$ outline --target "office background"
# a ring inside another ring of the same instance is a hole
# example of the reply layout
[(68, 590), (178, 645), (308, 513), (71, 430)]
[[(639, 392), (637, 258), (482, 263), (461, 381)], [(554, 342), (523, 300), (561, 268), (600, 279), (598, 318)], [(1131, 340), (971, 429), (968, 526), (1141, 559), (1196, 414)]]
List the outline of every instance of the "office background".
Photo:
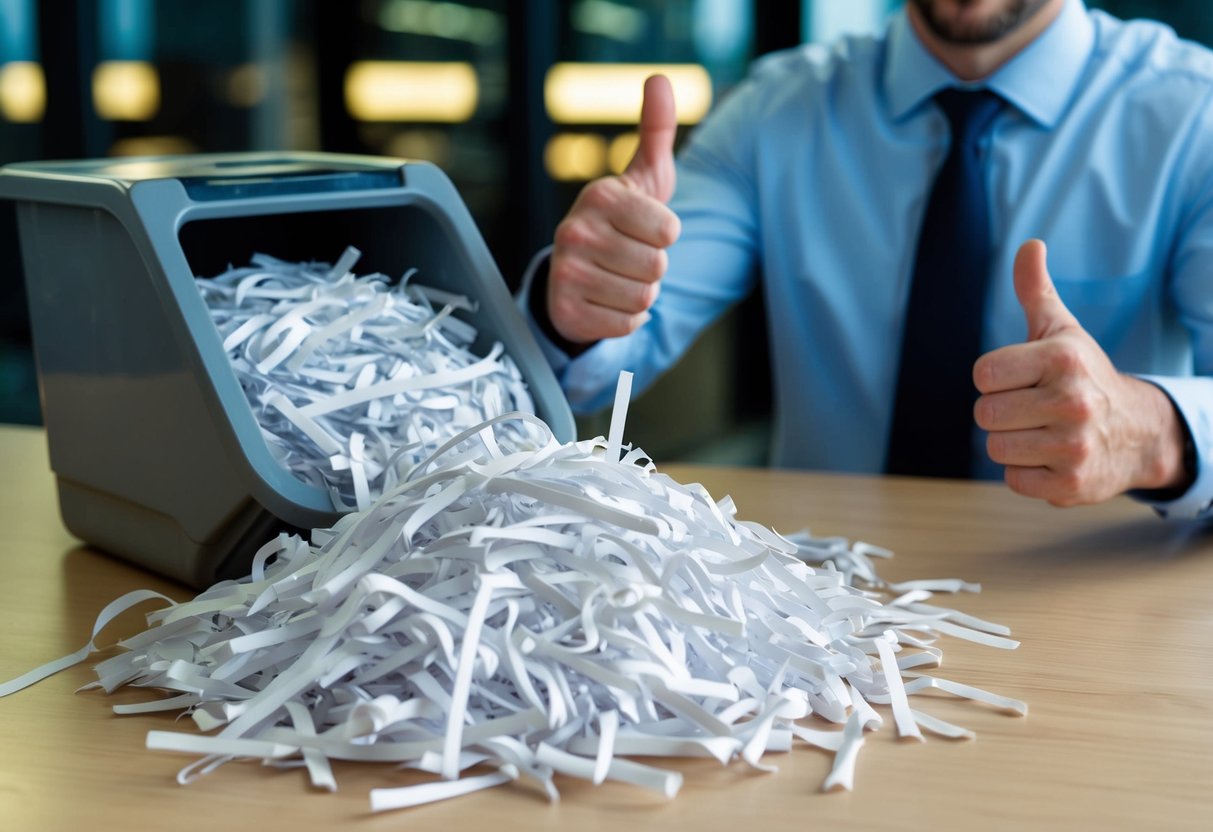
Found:
[[(438, 164), (456, 183), (510, 286), (515, 286), (530, 256), (549, 241), (554, 227), (586, 181), (622, 168), (634, 147), (641, 65), (660, 64), (674, 77), (684, 134), (736, 82), (756, 55), (808, 41), (828, 42), (844, 33), (877, 32), (901, 0), (568, 0), (340, 0), (0, 0), (0, 163), (26, 160), (292, 149), (363, 153), (425, 159)], [(629, 419), (629, 436), (659, 460), (760, 463), (765, 459), (770, 400), (761, 298), (737, 308), (701, 338), (691, 356), (636, 403)], [(36, 424), (41, 420), (12, 207), (0, 202), (0, 421)], [(1204, 0), (1087, 0), (1121, 17), (1150, 17), (1171, 24), (1182, 37), (1213, 44), (1213, 14)], [(581, 419), (581, 436), (605, 432), (605, 417)], [(600, 98), (584, 95), (590, 86), (608, 91)]]

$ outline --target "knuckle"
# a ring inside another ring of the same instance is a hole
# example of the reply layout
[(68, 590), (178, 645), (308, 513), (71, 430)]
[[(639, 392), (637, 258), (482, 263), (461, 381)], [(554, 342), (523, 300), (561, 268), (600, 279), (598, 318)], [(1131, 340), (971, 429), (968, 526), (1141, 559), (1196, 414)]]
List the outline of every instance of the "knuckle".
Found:
[(589, 183), (582, 190), (577, 201), (584, 207), (595, 210), (609, 210), (618, 200), (618, 192), (620, 185), (614, 177), (606, 177)]
[(1068, 468), (1054, 473), (1054, 494), (1052, 498), (1053, 504), (1063, 508), (1079, 504), (1084, 483), (1083, 478), (1078, 468)]
[(623, 315), (632, 315), (640, 313), (647, 308), (645, 303), (646, 295), (645, 290), (647, 285), (630, 280), (624, 282), (615, 290), (610, 305), (614, 307)]
[(1076, 421), (1081, 422), (1086, 422), (1091, 420), (1095, 414), (1096, 410), (1096, 405), (1091, 396), (1084, 394), (1078, 394), (1070, 399), (1070, 417)]
[(651, 281), (655, 281), (660, 279), (664, 274), (666, 270), (668, 261), (668, 256), (664, 250), (659, 248), (649, 248), (644, 257), (642, 280)]
[(996, 433), (992, 433), (988, 435), (986, 443), (988, 456), (994, 461), (1001, 463), (1005, 461), (1007, 457), (1007, 442), (1005, 437)]
[(577, 291), (588, 282), (588, 272), (583, 261), (575, 257), (563, 257), (557, 262), (554, 258), (549, 277), (553, 291), (559, 293), (566, 293), (572, 291)]
[(649, 293), (649, 284), (639, 283), (629, 288), (629, 305), (627, 311), (634, 314), (643, 312), (650, 306)]
[(627, 329), (625, 334), (630, 334), (638, 330), (643, 326), (645, 319), (643, 315), (632, 315), (626, 319), (626, 325)]
[(997, 360), (987, 355), (980, 358), (975, 362), (973, 369), (973, 381), (976, 388), (983, 393), (995, 390), (998, 374)]
[(1009, 489), (1013, 492), (1022, 496), (1032, 497), (1036, 495), (1031, 493), (1029, 483), (1025, 470), (1017, 467), (1007, 467), (1004, 474), (1004, 480)]
[(563, 248), (578, 248), (589, 244), (593, 238), (593, 234), (588, 222), (576, 215), (570, 215), (558, 225), (554, 237), (555, 246)]
[(1085, 434), (1078, 433), (1067, 436), (1059, 442), (1058, 456), (1068, 464), (1063, 472), (1059, 472), (1059, 476), (1064, 480), (1073, 474), (1076, 467), (1081, 465), (1091, 457), (1093, 449), (1091, 440)]
[(676, 242), (681, 232), (681, 225), (680, 220), (674, 212), (666, 208), (664, 214), (662, 221), (657, 225), (657, 232), (659, 240), (659, 244), (663, 247), (667, 247)]
[(643, 319), (642, 313), (652, 306), (656, 299), (658, 292), (657, 283), (643, 283), (632, 281), (628, 289), (626, 312)]
[(1098, 399), (1089, 389), (1078, 386), (1070, 386), (1062, 392), (1057, 405), (1058, 412), (1061, 417), (1074, 423), (1085, 423), (1091, 421), (1096, 415), (1098, 408)]
[(557, 295), (549, 300), (549, 315), (553, 324), (562, 329), (566, 328), (570, 329), (578, 326), (581, 318), (581, 305), (577, 300), (566, 295)]
[(660, 282), (655, 282), (646, 286), (646, 299), (645, 308), (647, 309), (652, 307), (655, 303), (660, 293)]
[(1073, 375), (1081, 373), (1084, 369), (1085, 364), (1083, 355), (1076, 345), (1068, 341), (1061, 341), (1055, 344), (1050, 356), (1050, 360), (1056, 372), (1062, 375)]
[[(988, 396), (982, 396), (976, 402), (974, 406), (974, 419), (978, 426), (984, 429), (988, 430), (996, 424), (997, 412), (997, 404)], [(993, 435), (989, 439), (991, 440), (995, 439)]]
[(604, 337), (625, 337), (633, 333), (639, 326), (640, 316), (633, 315), (622, 312), (613, 312), (606, 317), (603, 324)]

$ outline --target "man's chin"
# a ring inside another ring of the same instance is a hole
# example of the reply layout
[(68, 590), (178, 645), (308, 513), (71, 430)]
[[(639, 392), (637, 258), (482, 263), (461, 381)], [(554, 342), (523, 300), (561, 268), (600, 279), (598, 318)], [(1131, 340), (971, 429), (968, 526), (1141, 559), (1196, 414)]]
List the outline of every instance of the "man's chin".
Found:
[[(1012, 32), (1035, 14), (1049, 0), (1016, 0), (995, 4), (957, 0), (910, 0), (931, 33), (941, 41), (957, 45), (979, 45), (997, 42)], [(982, 5), (995, 5), (992, 10), (982, 9)]]

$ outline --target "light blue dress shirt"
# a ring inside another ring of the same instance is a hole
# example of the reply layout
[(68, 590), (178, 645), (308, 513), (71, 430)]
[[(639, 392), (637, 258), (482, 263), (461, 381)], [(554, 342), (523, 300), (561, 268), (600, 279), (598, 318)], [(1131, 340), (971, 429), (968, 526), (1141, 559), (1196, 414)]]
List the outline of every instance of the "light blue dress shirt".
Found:
[[(535, 330), (575, 410), (592, 411), (610, 405), (619, 369), (632, 370), (641, 389), (674, 363), (705, 326), (751, 290), (760, 274), (765, 289), (776, 403), (774, 462), (779, 466), (861, 472), (881, 472), (890, 425), (901, 337), (919, 227), (933, 179), (949, 142), (947, 121), (930, 99), (939, 89), (960, 83), (918, 40), (903, 10), (880, 38), (847, 37), (829, 49), (811, 45), (765, 57), (689, 138), (679, 157), (677, 192), (671, 204), (683, 222), (650, 322), (630, 337), (604, 340), (572, 360)], [(1027, 324), (1013, 293), (1012, 260), (1021, 242), (1037, 236), (1049, 244), (1048, 266), (1063, 301), (1122, 371), (1142, 375), (1166, 391), (1187, 421), (1198, 450), (1198, 479), (1183, 497), (1158, 507), (1169, 516), (1200, 517), (1213, 501), (1213, 160), (1213, 54), (1156, 23), (1121, 21), (1070, 0), (1048, 30), (983, 83), (1009, 101), (991, 131), (985, 151), (996, 257), (984, 329), (986, 350), (1025, 340)], [(974, 429), (974, 441), (988, 477), (1002, 477), (985, 453), (984, 434)]]

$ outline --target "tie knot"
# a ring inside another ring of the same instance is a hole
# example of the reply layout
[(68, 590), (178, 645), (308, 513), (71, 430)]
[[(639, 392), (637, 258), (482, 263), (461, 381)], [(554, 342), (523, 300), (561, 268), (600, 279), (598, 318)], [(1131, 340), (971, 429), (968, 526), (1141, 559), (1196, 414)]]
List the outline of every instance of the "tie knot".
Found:
[(954, 143), (971, 144), (983, 135), (991, 126), (995, 117), (1003, 105), (1003, 99), (997, 94), (987, 89), (963, 89), (952, 87), (943, 90), (936, 94), (935, 101), (948, 119), (952, 130)]

